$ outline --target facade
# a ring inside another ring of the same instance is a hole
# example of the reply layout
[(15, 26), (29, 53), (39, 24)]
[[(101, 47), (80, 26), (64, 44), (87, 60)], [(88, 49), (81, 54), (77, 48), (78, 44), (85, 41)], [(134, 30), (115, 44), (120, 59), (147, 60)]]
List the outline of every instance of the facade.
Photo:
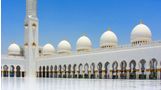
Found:
[(12, 43), (8, 48), (8, 55), (2, 55), (1, 61), (2, 63), (1, 67), (2, 77), (38, 77), (42, 78), (46, 77), (57, 78), (90, 78), (95, 79), (93, 78), (106, 79), (119, 79), (117, 78), (124, 79), (161, 79), (161, 41), (152, 41), (152, 35), (151, 31), (147, 25), (141, 23), (135, 26), (131, 33), (131, 41), (129, 45), (118, 45), (118, 39), (114, 32), (109, 29), (108, 31), (104, 32), (100, 38), (100, 47), (96, 49), (92, 48), (92, 42), (88, 37), (84, 35), (79, 38), (76, 43), (76, 51), (71, 51), (72, 49), (71, 45), (67, 40), (63, 40), (58, 44), (57, 49), (49, 43), (43, 46), (44, 47), (39, 46), (38, 34), (38, 30), (39, 23), (37, 15), (37, 0), (26, 0), (26, 15), (24, 25), (25, 32), (24, 39), (24, 44), (22, 47), (16, 44), (17, 43)]

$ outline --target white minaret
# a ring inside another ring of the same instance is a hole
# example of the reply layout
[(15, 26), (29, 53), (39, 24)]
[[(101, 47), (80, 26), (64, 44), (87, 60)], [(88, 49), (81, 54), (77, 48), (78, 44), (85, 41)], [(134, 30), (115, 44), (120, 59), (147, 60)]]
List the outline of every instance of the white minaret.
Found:
[(24, 47), (24, 52), (26, 63), (26, 76), (29, 77), (36, 77), (36, 60), (39, 55), (38, 48), (39, 50), (38, 41), (38, 25), (37, 10), (37, 0), (26, 0), (26, 15), (24, 27), (25, 29)]

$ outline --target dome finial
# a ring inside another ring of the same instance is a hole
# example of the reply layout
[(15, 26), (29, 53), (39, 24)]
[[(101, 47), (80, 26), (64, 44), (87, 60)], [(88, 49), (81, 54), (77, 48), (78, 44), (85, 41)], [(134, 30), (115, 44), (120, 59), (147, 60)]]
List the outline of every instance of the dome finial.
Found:
[(111, 31), (111, 29), (112, 28), (108, 27), (108, 31)]
[(67, 41), (68, 40), (65, 36), (63, 39), (63, 40)]
[(82, 36), (87, 36), (87, 34), (85, 33), (83, 33)]
[(141, 24), (143, 24), (143, 20), (141, 18), (140, 23)]

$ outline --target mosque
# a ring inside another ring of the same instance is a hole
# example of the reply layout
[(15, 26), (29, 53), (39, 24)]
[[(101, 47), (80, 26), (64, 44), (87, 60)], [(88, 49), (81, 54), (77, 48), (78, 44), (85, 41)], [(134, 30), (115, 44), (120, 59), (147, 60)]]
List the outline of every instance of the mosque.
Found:
[(56, 48), (49, 43), (43, 46), (39, 46), (38, 29), (39, 25), (39, 21), (37, 15), (37, 0), (26, 0), (26, 15), (24, 25), (24, 45), (20, 46), (15, 43), (10, 44), (8, 48), (8, 55), (2, 55), (1, 60), (1, 77), (26, 77), (49, 78), (84, 78), (89, 79), (87, 78), (96, 79), (161, 79), (161, 41), (152, 41), (152, 34), (150, 29), (146, 24), (140, 23), (134, 27), (131, 33), (131, 41), (129, 45), (118, 45), (118, 39), (115, 33), (110, 30), (104, 32), (100, 38), (100, 43), (99, 48), (92, 48), (92, 43), (90, 39), (85, 35), (81, 36), (76, 43), (76, 51), (72, 51), (72, 46), (67, 40), (63, 40), (58, 44)]

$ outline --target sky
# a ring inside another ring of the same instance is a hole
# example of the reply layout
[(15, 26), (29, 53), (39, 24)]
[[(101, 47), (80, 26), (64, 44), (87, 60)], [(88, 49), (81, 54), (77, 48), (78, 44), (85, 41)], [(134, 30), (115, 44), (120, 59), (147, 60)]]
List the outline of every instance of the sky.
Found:
[[(91, 40), (94, 48), (98, 48), (100, 40), (101, 35), (109, 28), (118, 36), (119, 44), (130, 44), (130, 35), (133, 28), (142, 20), (144, 24), (145, 24), (151, 29), (152, 35), (152, 40), (161, 40), (161, 0), (38, 0), (38, 7), (39, 29), (39, 46), (43, 46), (47, 43), (51, 43), (56, 48), (59, 42), (64, 39), (68, 40), (71, 44), (74, 51), (76, 47), (76, 42), (78, 38), (84, 35), (88, 36)], [(2, 20), (1, 37), (2, 41), (1, 50), (2, 54), (7, 53), (8, 46), (12, 43), (16, 43), (22, 47), (24, 43), (24, 22), (26, 6), (26, 0), (1, 0), (2, 6), (2, 12), (1, 16)]]

